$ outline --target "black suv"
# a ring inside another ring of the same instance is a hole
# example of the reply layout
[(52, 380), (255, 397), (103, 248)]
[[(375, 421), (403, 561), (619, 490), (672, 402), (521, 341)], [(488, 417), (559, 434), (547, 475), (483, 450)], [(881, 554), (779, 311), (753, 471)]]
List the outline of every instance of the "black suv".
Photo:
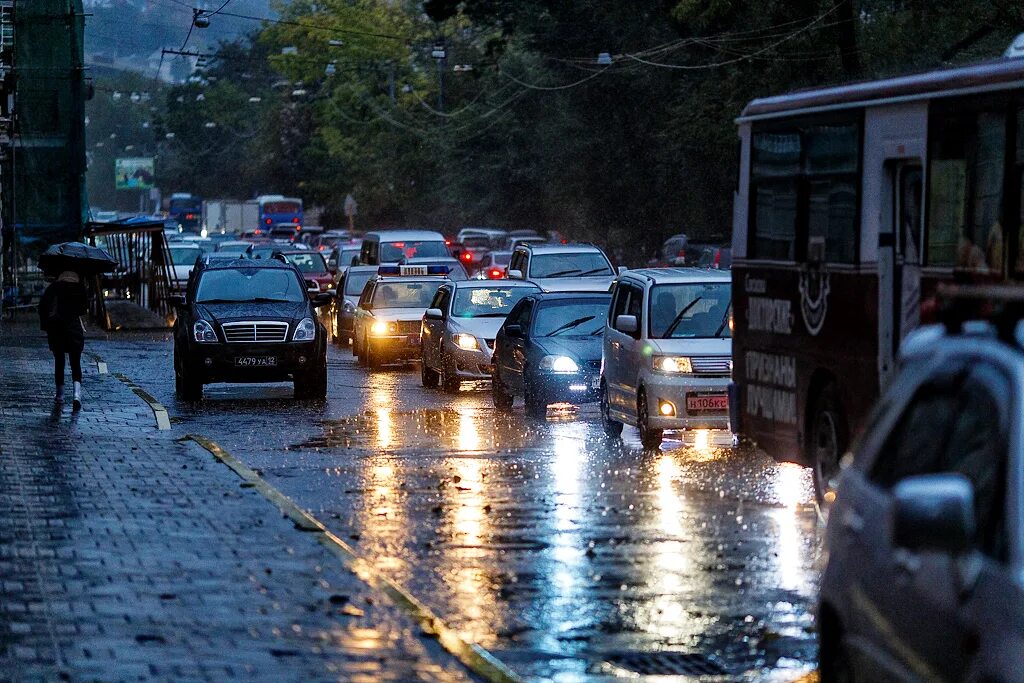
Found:
[(174, 328), (174, 366), (177, 395), (186, 400), (201, 400), (204, 384), (219, 382), (259, 382), (294, 381), (296, 398), (321, 399), (326, 397), (327, 375), (326, 359), (327, 331), (319, 322), (315, 308), (332, 302), (331, 294), (318, 294), (310, 300), (303, 277), (295, 266), (276, 260), (224, 259), (204, 259), (198, 262), (189, 280), (185, 295), (174, 300), (178, 313)]

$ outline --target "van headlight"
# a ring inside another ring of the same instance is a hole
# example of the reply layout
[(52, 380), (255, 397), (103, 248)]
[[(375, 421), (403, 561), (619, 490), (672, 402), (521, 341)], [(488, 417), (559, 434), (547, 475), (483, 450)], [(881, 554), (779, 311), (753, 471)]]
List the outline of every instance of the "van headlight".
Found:
[(479, 349), (479, 345), (474, 335), (463, 333), (453, 334), (453, 340), (458, 347), (463, 350), (471, 351)]
[(312, 318), (305, 318), (296, 327), (293, 337), (293, 341), (311, 341), (315, 339), (316, 325)]
[(194, 323), (193, 330), (193, 337), (196, 342), (205, 343), (217, 342), (218, 340), (216, 333), (212, 325), (208, 322), (204, 320), (198, 320)]
[(653, 356), (653, 369), (656, 371), (671, 374), (681, 374), (692, 373), (692, 365), (690, 357), (668, 356)]
[(560, 374), (571, 374), (579, 371), (577, 363), (571, 358), (567, 356), (545, 356), (541, 361), (539, 366), (541, 370), (547, 371)]

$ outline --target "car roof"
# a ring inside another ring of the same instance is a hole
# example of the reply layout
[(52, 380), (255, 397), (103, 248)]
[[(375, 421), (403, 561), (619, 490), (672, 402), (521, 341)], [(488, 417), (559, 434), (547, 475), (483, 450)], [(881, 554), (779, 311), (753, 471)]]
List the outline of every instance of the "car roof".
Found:
[(526, 288), (539, 290), (539, 286), (532, 282), (524, 280), (511, 280), (507, 279), (495, 280), (479, 280), (470, 279), (459, 281), (452, 281), (452, 284), (458, 289), (478, 287), (483, 288), (488, 288), (499, 287), (506, 288), (510, 287), (515, 288)]
[(344, 272), (371, 272), (376, 273), (380, 266), (372, 265), (351, 265), (346, 268)]
[(564, 301), (594, 299), (598, 299), (609, 300), (611, 297), (611, 293), (601, 292), (545, 292), (541, 291), (528, 296), (541, 302), (556, 301)]
[(433, 283), (444, 284), (452, 281), (445, 277), (435, 275), (433, 276), (379, 276), (371, 278), (371, 282), (375, 282), (396, 283), (400, 284), (407, 283)]
[(629, 278), (642, 280), (653, 284), (678, 283), (731, 282), (731, 275), (729, 271), (712, 270), (703, 268), (681, 267), (671, 268), (644, 268), (627, 271), (620, 276), (620, 280)]
[(529, 249), (533, 254), (537, 255), (559, 253), (599, 253), (603, 255), (604, 253), (600, 248), (594, 245), (586, 244), (521, 244), (516, 247), (517, 249), (522, 248)]
[(384, 229), (367, 232), (363, 239), (368, 239), (372, 236), (378, 236), (380, 241), (411, 241), (415, 240), (426, 241), (444, 241), (444, 236), (440, 233), (435, 231), (414, 229)]
[(252, 268), (265, 269), (286, 269), (294, 272), (296, 268), (292, 265), (276, 259), (260, 259), (260, 260), (241, 258), (213, 258), (207, 257), (206, 261), (204, 265), (204, 270), (221, 269), (248, 269)]

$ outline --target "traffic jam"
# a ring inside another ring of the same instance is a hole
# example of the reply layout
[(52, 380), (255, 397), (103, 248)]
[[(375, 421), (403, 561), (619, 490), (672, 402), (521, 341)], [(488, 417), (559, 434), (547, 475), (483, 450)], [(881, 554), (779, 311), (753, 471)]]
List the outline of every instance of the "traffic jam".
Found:
[[(657, 674), (723, 680), (1024, 680), (1024, 631), (1020, 627), (1022, 537), (1018, 402), (1024, 371), (1018, 323), (1024, 300), (1018, 289), (1000, 284), (1006, 246), (992, 247), (990, 222), (1020, 202), (1024, 110), (1014, 86), (1024, 75), (1021, 60), (1005, 60), (843, 87), (805, 91), (751, 101), (738, 118), (740, 160), (731, 243), (708, 243), (675, 234), (648, 263), (618, 263), (599, 245), (577, 243), (556, 232), (486, 228), (305, 231), (297, 223), (281, 233), (172, 236), (169, 248), (175, 265), (174, 390), (188, 421), (211, 425), (229, 415), (242, 425), (226, 436), (310, 509), (325, 511), (398, 581), (413, 588), (498, 657), (543, 680), (569, 680)], [(248, 429), (272, 432), (257, 444)], [(292, 387), (237, 387), (284, 382)]]

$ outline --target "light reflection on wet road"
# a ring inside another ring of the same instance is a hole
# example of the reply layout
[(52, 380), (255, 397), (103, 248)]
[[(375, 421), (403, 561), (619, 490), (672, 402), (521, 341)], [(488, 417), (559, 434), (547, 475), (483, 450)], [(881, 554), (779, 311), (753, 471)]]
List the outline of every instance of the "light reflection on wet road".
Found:
[(814, 667), (813, 610), (821, 542), (808, 472), (732, 446), (729, 434), (701, 431), (665, 443), (659, 452), (644, 452), (633, 429), (626, 428), (622, 440), (611, 440), (602, 433), (596, 409), (552, 409), (546, 421), (528, 420), (519, 407), (510, 415), (493, 410), (487, 385), (466, 385), (456, 397), (421, 388), (414, 367), (369, 373), (356, 366), (348, 352), (331, 349), (329, 400), (324, 404), (294, 402), (289, 385), (211, 386), (202, 405), (181, 404), (174, 398), (169, 341), (161, 337), (99, 342), (91, 348), (162, 401), (177, 418), (175, 430), (206, 435), (264, 474), (272, 483), (311, 511), (383, 571), (406, 586), (454, 626), (530, 678), (564, 681), (612, 679), (610, 656), (640, 651), (679, 650), (713, 656), (733, 679), (790, 680)]

